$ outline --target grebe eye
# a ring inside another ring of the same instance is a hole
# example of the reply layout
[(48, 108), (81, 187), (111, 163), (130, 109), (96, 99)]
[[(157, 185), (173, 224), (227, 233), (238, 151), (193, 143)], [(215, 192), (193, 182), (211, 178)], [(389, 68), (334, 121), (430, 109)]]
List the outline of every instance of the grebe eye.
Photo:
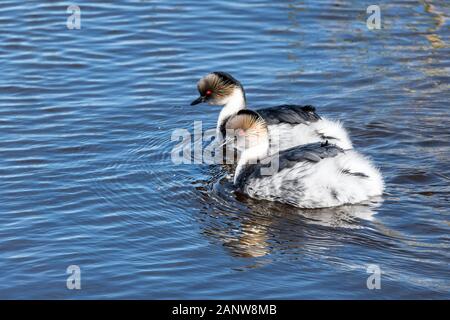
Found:
[(212, 91), (211, 90), (207, 90), (206, 93), (207, 97), (208, 96), (212, 94)]

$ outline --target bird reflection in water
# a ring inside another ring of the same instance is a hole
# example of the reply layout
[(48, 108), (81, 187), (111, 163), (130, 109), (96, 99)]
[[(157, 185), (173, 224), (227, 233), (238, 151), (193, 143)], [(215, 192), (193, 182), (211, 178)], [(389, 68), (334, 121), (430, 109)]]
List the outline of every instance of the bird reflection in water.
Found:
[[(221, 243), (231, 255), (236, 257), (251, 258), (271, 257), (272, 254), (291, 254), (295, 257), (303, 253), (310, 255), (315, 255), (338, 246), (339, 239), (355, 237), (356, 235), (347, 231), (367, 227), (366, 223), (375, 219), (376, 208), (381, 204), (381, 199), (374, 199), (370, 203), (329, 208), (305, 210), (274, 202), (256, 200), (234, 191), (232, 184), (227, 178), (219, 178), (220, 174), (211, 172), (211, 180), (198, 184), (197, 190), (201, 192), (203, 205), (199, 219), (203, 232), (211, 241)], [(259, 260), (251, 267), (256, 267), (264, 264), (266, 260)]]

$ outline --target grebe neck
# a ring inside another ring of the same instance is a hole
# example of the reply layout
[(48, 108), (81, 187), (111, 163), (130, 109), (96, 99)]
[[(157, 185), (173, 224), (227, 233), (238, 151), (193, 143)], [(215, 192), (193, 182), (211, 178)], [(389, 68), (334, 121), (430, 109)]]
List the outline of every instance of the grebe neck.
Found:
[(246, 103), (245, 94), (242, 88), (238, 87), (234, 89), (232, 94), (222, 109), (219, 115), (217, 125), (217, 137), (222, 138), (221, 128), (229, 117), (235, 115), (241, 110), (246, 108)]
[(269, 143), (268, 139), (263, 139), (259, 144), (253, 147), (249, 148), (242, 152), (238, 161), (235, 172), (234, 177), (234, 184), (237, 185), (238, 181), (243, 170), (246, 166), (252, 164), (256, 164), (258, 160), (263, 159), (268, 156), (269, 152)]

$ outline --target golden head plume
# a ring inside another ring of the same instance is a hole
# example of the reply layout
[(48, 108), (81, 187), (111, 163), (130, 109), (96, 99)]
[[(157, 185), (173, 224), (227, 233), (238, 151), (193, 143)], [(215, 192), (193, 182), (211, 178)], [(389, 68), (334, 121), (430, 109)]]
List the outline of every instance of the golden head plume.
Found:
[(251, 137), (258, 138), (266, 137), (268, 133), (267, 125), (263, 118), (257, 113), (257, 112), (245, 109), (240, 111), (234, 116), (230, 117), (227, 121), (225, 126), (226, 130), (233, 130), (238, 132), (238, 135), (243, 135), (247, 137)]
[(229, 74), (225, 72), (218, 72), (213, 72), (203, 77), (197, 84), (197, 89), (201, 96), (205, 97), (209, 97), (209, 95), (211, 99), (220, 99), (228, 96), (233, 93), (234, 88), (239, 87), (243, 88), (239, 81), (235, 79)]

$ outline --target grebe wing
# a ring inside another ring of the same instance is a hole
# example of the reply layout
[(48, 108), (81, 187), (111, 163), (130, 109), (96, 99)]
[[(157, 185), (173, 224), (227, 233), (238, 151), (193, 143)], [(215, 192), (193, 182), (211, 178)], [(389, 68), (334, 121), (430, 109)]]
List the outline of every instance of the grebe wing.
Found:
[[(341, 153), (344, 153), (344, 150), (332, 144), (327, 143), (314, 143), (306, 145), (293, 147), (293, 148), (285, 150), (261, 160), (254, 164), (248, 164), (244, 167), (239, 175), (238, 182), (238, 186), (243, 186), (243, 185), (247, 179), (258, 179), (266, 177), (286, 169), (292, 168), (293, 167), (300, 162), (311, 163), (316, 163), (326, 158), (331, 158), (336, 156)], [(270, 166), (278, 159), (278, 164), (273, 168), (278, 169), (274, 172), (268, 171)]]
[(269, 125), (285, 123), (292, 124), (298, 124), (318, 121), (322, 118), (315, 112), (315, 107), (307, 105), (308, 106), (294, 105), (282, 105), (278, 106), (260, 109), (256, 110), (264, 119), (267, 123)]

